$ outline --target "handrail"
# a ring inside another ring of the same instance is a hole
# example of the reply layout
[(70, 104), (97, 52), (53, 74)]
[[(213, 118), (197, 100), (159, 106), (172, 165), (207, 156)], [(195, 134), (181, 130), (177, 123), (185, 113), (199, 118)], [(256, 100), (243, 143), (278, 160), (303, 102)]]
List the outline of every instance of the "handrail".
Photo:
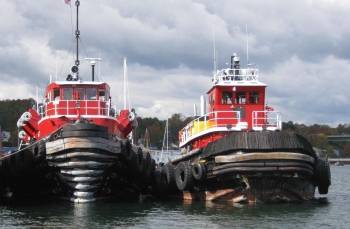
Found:
[(281, 130), (282, 128), (282, 123), (281, 116), (280, 112), (274, 111), (269, 111), (265, 110), (263, 111), (253, 111), (252, 116), (252, 129), (255, 130), (261, 130), (265, 129), (276, 130)]
[[(96, 115), (110, 116), (108, 115), (110, 114), (109, 107), (109, 103), (105, 101), (95, 100), (59, 100), (57, 101), (49, 101), (51, 102), (45, 104), (45, 109), (44, 113), (41, 113), (42, 116), (61, 115), (71, 115), (75, 112), (73, 111), (79, 111), (81, 115), (89, 115), (89, 113), (96, 113)], [(92, 105), (87, 105), (90, 103), (95, 103)], [(49, 105), (52, 108), (48, 108)], [(53, 115), (52, 113), (53, 110)]]
[[(179, 132), (179, 136), (180, 146), (189, 141), (203, 134), (207, 133), (215, 128), (221, 127), (220, 131), (240, 131), (248, 128), (248, 122), (242, 122), (240, 116), (240, 111), (214, 111), (206, 114), (193, 120), (189, 123), (183, 128)], [(265, 110), (261, 111), (252, 111), (251, 129), (255, 131), (270, 130), (270, 131), (281, 130), (282, 128), (282, 123), (281, 114), (276, 111), (270, 111)], [(224, 116), (232, 112), (232, 115)], [(224, 127), (225, 129), (221, 128)]]
[(180, 130), (179, 135), (180, 139), (180, 143), (187, 141), (188, 139), (201, 134), (203, 131), (214, 128), (219, 127), (228, 127), (229, 124), (233, 127), (237, 127), (241, 120), (240, 115), (240, 111), (213, 111), (215, 112), (210, 112), (204, 115), (193, 120)]

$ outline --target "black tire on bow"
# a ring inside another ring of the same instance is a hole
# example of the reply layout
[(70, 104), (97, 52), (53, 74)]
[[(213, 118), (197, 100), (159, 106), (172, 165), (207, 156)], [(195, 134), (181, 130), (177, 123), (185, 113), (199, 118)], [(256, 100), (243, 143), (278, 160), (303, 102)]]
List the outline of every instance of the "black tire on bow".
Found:
[(36, 158), (40, 156), (40, 147), (39, 143), (35, 143), (34, 145), (33, 143), (32, 150), (32, 154), (34, 158)]
[(135, 160), (136, 164), (135, 163), (136, 167), (136, 168), (139, 174), (142, 174), (145, 166), (145, 162), (143, 156), (142, 149), (140, 148), (138, 148), (137, 151), (136, 155), (135, 153), (136, 157), (136, 162)]
[(174, 165), (170, 164), (172, 163), (168, 163), (161, 167), (161, 174), (163, 178), (164, 185), (165, 185), (167, 190), (172, 191), (176, 189), (175, 174), (175, 170)]
[(164, 174), (162, 174), (161, 168), (156, 168), (154, 172), (154, 184), (155, 182), (154, 188), (155, 194), (160, 197), (166, 195), (167, 191), (167, 187)]
[(206, 171), (205, 167), (203, 163), (196, 163), (194, 164), (193, 165), (191, 170), (192, 174), (192, 175), (195, 180), (200, 181), (204, 179)]
[(181, 162), (176, 166), (175, 173), (175, 177), (177, 188), (181, 191), (187, 190), (191, 190), (193, 186), (193, 179), (192, 175), (191, 166), (189, 163), (185, 162)]
[(122, 149), (121, 147), (123, 158), (124, 156), (125, 160), (129, 162), (132, 158), (133, 151), (132, 153), (131, 148), (131, 143), (128, 141), (124, 141), (126, 142), (122, 142)]
[(320, 194), (326, 194), (328, 193), (328, 189), (331, 184), (331, 175), (329, 163), (327, 159), (318, 158), (316, 162), (315, 169), (315, 180), (317, 187), (318, 185), (318, 190)]
[(150, 181), (152, 169), (151, 167), (153, 165), (151, 164), (152, 162), (151, 157), (149, 153), (150, 152), (144, 152), (143, 155), (143, 169), (142, 176), (146, 179), (144, 180), (148, 183), (149, 179)]

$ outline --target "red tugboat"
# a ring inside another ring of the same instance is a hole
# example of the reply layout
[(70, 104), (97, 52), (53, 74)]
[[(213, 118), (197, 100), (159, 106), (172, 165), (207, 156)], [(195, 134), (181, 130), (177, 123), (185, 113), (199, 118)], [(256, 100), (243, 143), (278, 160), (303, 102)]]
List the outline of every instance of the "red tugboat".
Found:
[[(0, 186), (6, 191), (5, 195), (21, 192), (17, 186), (26, 179), (19, 180), (15, 177), (23, 177), (23, 174), (37, 166), (45, 173), (45, 179), (49, 181), (51, 192), (60, 196), (66, 197), (75, 202), (89, 202), (101, 197), (114, 196), (121, 194), (129, 195), (142, 192), (148, 186), (155, 164), (150, 155), (130, 144), (128, 137), (137, 124), (134, 110), (123, 109), (117, 114), (112, 108), (109, 84), (102, 82), (94, 81), (94, 59), (91, 63), (92, 69), (92, 81), (83, 81), (79, 74), (79, 40), (80, 32), (78, 26), (78, 16), (80, 1), (76, 0), (75, 3), (77, 15), (76, 36), (76, 58), (75, 63), (65, 81), (52, 82), (47, 86), (45, 94), (45, 102), (36, 109), (30, 109), (22, 115), (18, 121), (19, 135), (21, 142), (20, 150), (10, 155), (2, 164), (0, 176), (4, 177)], [(21, 162), (31, 166), (19, 166)], [(20, 171), (16, 171), (17, 167), (21, 167)]]
[(318, 186), (319, 194), (327, 194), (330, 183), (330, 173), (328, 161), (319, 157), (314, 151), (309, 142), (299, 135), (282, 131), (281, 115), (271, 107), (267, 106), (265, 98), (266, 85), (258, 80), (258, 69), (250, 68), (244, 69), (240, 67), (239, 57), (235, 53), (231, 58), (231, 67), (217, 71), (212, 80), (213, 85), (207, 93), (208, 97), (209, 112), (205, 113), (205, 104), (203, 96), (201, 100), (201, 115), (190, 122), (179, 133), (179, 140), (182, 153), (180, 157), (166, 164), (161, 168), (159, 181), (170, 191), (178, 190), (182, 192), (184, 199), (218, 200), (223, 199), (235, 202), (247, 201), (252, 202), (259, 201), (270, 202), (308, 200), (314, 198), (315, 187)]

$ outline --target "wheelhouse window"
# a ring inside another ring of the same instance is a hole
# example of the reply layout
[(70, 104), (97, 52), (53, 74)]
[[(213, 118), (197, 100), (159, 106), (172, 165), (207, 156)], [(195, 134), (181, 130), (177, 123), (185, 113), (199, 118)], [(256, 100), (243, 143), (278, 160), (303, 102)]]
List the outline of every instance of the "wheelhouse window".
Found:
[(209, 104), (212, 106), (214, 103), (213, 95), (211, 93), (209, 96)]
[(86, 99), (89, 100), (96, 100), (97, 98), (97, 89), (95, 88), (86, 88)]
[(227, 104), (225, 105), (229, 104), (232, 104), (232, 93), (227, 91), (223, 91), (225, 92), (222, 92), (222, 98), (221, 103), (223, 104)]
[(237, 92), (236, 95), (236, 104), (246, 104), (246, 92)]
[(56, 101), (60, 99), (60, 89), (59, 88), (55, 88), (53, 91), (53, 99), (52, 100)]
[(85, 89), (83, 88), (76, 88), (75, 90), (75, 94), (76, 100), (85, 100)]
[(73, 88), (63, 88), (63, 99), (66, 100), (72, 100), (73, 98)]
[(99, 100), (102, 101), (107, 101), (107, 99), (106, 94), (104, 90), (100, 90), (99, 93)]
[(250, 92), (249, 97), (249, 103), (252, 104), (258, 104), (259, 102), (259, 93), (255, 91), (254, 92)]

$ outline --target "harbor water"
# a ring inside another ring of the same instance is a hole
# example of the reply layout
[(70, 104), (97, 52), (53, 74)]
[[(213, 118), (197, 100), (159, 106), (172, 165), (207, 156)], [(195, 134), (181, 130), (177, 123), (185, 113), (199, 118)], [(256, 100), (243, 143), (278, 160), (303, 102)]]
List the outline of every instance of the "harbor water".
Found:
[(11, 204), (6, 206), (0, 206), (0, 227), (6, 228), (17, 227), (52, 227), (95, 228), (107, 227), (130, 228), (350, 228), (350, 166), (332, 166), (332, 185), (326, 198), (317, 197), (315, 201), (296, 204), (274, 204), (234, 205), (226, 203), (203, 203), (199, 202), (191, 203), (185, 203), (177, 201), (170, 201), (120, 202), (100, 202), (89, 204), (73, 204), (65, 201), (49, 200), (31, 201)]

